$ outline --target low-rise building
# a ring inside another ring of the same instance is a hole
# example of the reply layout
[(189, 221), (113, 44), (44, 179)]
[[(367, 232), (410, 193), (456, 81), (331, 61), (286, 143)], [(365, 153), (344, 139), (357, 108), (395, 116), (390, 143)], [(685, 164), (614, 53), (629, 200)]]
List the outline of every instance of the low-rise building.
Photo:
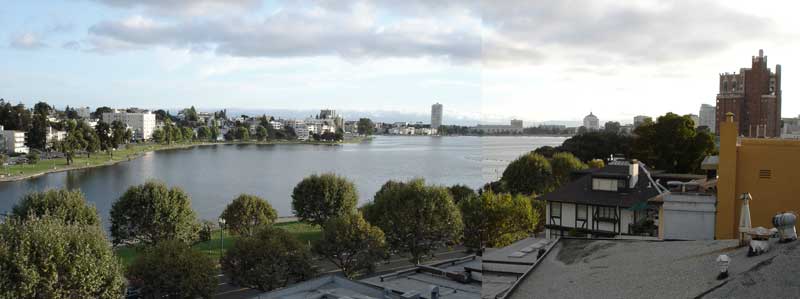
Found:
[(103, 113), (102, 120), (110, 125), (114, 121), (120, 121), (128, 126), (133, 132), (133, 138), (141, 140), (148, 140), (152, 138), (153, 131), (156, 129), (156, 115), (148, 111), (143, 111), (140, 109), (132, 108), (127, 111), (117, 111), (109, 113)]
[(23, 131), (9, 130), (4, 130), (2, 131), (4, 142), (5, 152), (8, 154), (26, 154), (29, 152), (29, 148), (25, 145), (26, 137), (27, 133)]
[(539, 198), (546, 201), (545, 229), (547, 238), (571, 235), (586, 235), (596, 237), (611, 237), (619, 235), (643, 235), (657, 237), (659, 205), (654, 201), (667, 192), (666, 188), (653, 179), (643, 163), (634, 160), (630, 161), (613, 161), (603, 168), (579, 171), (573, 174), (574, 180)]

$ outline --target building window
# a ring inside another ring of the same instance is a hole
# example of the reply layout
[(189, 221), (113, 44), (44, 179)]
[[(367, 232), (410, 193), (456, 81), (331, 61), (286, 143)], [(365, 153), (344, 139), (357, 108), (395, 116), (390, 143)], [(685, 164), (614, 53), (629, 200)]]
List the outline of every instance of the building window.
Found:
[(616, 213), (616, 209), (613, 207), (597, 207), (595, 211), (595, 215), (596, 221), (605, 222), (609, 222), (616, 223), (618, 218)]
[(561, 225), (561, 203), (559, 202), (550, 202), (550, 224), (557, 225)]
[(619, 186), (619, 184), (618, 180), (612, 179), (593, 178), (593, 184), (592, 188), (593, 190), (604, 191), (617, 191)]
[(588, 212), (588, 206), (586, 205), (576, 204), (575, 209), (576, 209), (575, 222), (575, 227), (578, 228), (587, 228)]
[(762, 179), (771, 179), (771, 170), (767, 169), (761, 169), (763, 170), (759, 170), (759, 178)]

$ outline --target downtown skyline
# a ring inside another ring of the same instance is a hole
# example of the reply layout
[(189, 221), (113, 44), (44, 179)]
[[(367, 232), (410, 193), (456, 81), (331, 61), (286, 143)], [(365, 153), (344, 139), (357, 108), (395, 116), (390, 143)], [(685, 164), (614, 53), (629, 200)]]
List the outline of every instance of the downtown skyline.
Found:
[(30, 1), (0, 10), (0, 53), (4, 58), (0, 80), (0, 98), (30, 105), (41, 100), (60, 106), (107, 106), (175, 109), (195, 105), (199, 110), (229, 109), (249, 111), (276, 110), (312, 110), (326, 107), (366, 114), (428, 115), (431, 104), (438, 101), (445, 105), (444, 123), (481, 121), (490, 124), (516, 118), (526, 122), (579, 121), (591, 111), (604, 121), (631, 122), (634, 115), (658, 116), (670, 111), (681, 114), (697, 114), (701, 104), (714, 104), (719, 73), (737, 71), (762, 47), (772, 63), (785, 66), (783, 117), (797, 117), (800, 104), (793, 100), (793, 88), (800, 79), (792, 70), (800, 61), (791, 55), (798, 48), (797, 34), (781, 30), (797, 25), (788, 8), (747, 6), (739, 2), (681, 1), (666, 3), (645, 1), (632, 4), (568, 1), (484, 5), (480, 1), (424, 2), (358, 1), (346, 3), (234, 1), (148, 1), (98, 0), (58, 2)]

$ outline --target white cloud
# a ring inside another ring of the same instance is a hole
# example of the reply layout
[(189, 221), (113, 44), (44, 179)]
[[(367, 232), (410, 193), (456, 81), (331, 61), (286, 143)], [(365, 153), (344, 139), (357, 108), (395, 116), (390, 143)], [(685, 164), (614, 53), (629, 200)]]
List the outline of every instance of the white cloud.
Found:
[(9, 42), (9, 46), (16, 49), (29, 50), (35, 50), (43, 48), (49, 46), (43, 42), (37, 34), (29, 32), (21, 33), (12, 36)]

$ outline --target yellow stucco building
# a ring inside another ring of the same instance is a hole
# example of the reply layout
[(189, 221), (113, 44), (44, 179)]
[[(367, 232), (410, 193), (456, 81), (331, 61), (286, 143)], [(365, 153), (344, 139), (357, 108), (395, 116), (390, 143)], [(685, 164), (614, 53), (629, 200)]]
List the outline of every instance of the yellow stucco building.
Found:
[(720, 148), (718, 168), (717, 199), (715, 234), (716, 239), (731, 239), (738, 238), (739, 217), (742, 202), (739, 198), (741, 194), (747, 192), (751, 194), (753, 199), (750, 203), (752, 227), (762, 226), (768, 228), (772, 227), (771, 219), (777, 212), (788, 211), (800, 212), (800, 140), (739, 138), (738, 127), (733, 114), (727, 113), (725, 122), (720, 123)]

